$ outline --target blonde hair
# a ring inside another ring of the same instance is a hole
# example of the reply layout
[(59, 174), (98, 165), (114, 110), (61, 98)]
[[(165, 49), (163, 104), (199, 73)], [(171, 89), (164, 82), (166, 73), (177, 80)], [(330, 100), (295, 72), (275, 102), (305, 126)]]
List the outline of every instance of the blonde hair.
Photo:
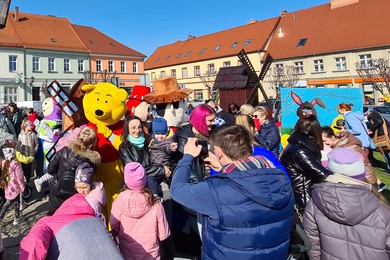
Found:
[(267, 108), (265, 108), (261, 106), (256, 106), (253, 110), (252, 115), (255, 111), (259, 112), (262, 116), (264, 116), (268, 117), (268, 113), (266, 109)]
[[(80, 144), (81, 148), (87, 149), (94, 150), (96, 149), (97, 139), (97, 135), (95, 131), (92, 127), (88, 126), (86, 126), (81, 130), (76, 139), (76, 142)], [(86, 133), (87, 136), (86, 137), (82, 137), (81, 134), (82, 133)]]
[(241, 105), (239, 112), (242, 114), (248, 115), (252, 115), (252, 114), (254, 110), (253, 106), (249, 104), (245, 104)]
[(237, 114), (234, 120), (234, 123), (238, 125), (244, 126), (249, 132), (252, 135), (254, 135), (255, 124), (251, 116), (244, 114), (240, 114), (242, 113), (238, 114)]

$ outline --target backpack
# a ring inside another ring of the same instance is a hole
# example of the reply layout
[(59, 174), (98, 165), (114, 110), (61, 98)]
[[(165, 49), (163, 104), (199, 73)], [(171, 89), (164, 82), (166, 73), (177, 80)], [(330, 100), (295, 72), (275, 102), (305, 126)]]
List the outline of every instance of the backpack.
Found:
[(68, 170), (63, 173), (61, 178), (58, 182), (56, 196), (64, 200), (65, 200), (77, 193), (76, 189), (75, 188), (75, 173), (76, 169), (74, 167), (70, 167), (72, 168)]

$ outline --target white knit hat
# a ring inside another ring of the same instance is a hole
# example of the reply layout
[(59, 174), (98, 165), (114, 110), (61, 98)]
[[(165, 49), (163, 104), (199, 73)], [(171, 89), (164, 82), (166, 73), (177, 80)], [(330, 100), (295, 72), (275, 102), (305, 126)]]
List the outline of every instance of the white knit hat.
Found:
[(366, 175), (364, 162), (362, 156), (358, 154), (350, 149), (346, 148), (336, 148), (328, 153), (328, 167), (330, 171), (360, 180), (364, 180)]

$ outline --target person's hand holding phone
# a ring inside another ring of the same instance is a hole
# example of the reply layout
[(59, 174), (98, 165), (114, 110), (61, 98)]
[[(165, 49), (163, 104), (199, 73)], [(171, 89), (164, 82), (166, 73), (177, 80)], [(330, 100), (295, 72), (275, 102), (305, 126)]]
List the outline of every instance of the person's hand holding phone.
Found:
[(216, 155), (214, 153), (210, 152), (208, 152), (208, 157), (204, 158), (205, 163), (215, 171), (218, 172), (222, 170), (222, 166), (218, 160)]
[(188, 140), (184, 147), (184, 149), (183, 153), (186, 154), (192, 155), (194, 157), (198, 157), (202, 149), (202, 147), (201, 145), (197, 145), (197, 138), (188, 138)]

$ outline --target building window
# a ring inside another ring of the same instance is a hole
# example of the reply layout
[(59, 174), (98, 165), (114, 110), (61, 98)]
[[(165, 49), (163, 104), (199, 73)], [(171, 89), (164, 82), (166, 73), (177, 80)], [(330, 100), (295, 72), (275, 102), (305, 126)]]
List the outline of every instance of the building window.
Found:
[(176, 77), (176, 69), (172, 69), (171, 72), (171, 76)]
[(213, 51), (218, 51), (220, 49), (221, 45), (217, 45), (214, 49)]
[(241, 60), (238, 60), (237, 63), (238, 66), (241, 66), (242, 64)]
[(182, 53), (179, 53), (176, 57), (176, 59), (181, 57)]
[(84, 72), (84, 59), (78, 59), (78, 72)]
[(284, 67), (282, 63), (277, 64), (275, 66), (275, 70), (276, 76), (283, 76), (285, 74)]
[(125, 61), (121, 61), (120, 63), (121, 73), (126, 73), (126, 62)]
[(49, 57), (48, 60), (48, 71), (50, 72), (54, 72), (56, 71), (55, 64), (55, 58), (51, 57)]
[(203, 100), (203, 91), (201, 90), (196, 90), (194, 91), (195, 99)]
[(297, 45), (297, 47), (302, 47), (306, 44), (307, 40), (307, 38), (304, 38), (300, 39)]
[(71, 71), (70, 66), (70, 59), (66, 58), (64, 60), (64, 72), (70, 72)]
[(188, 57), (191, 53), (191, 51), (190, 51), (186, 53), (185, 56), (186, 57)]
[(96, 72), (102, 72), (102, 61), (100, 60), (96, 60)]
[(151, 75), (151, 80), (153, 81), (157, 80), (155, 73), (156, 72), (152, 72)]
[(244, 42), (244, 46), (248, 45), (252, 40), (253, 39), (248, 39)]
[(170, 56), (166, 56), (168, 57), (164, 60), (167, 61), (169, 60), (171, 56), (169, 55)]
[(132, 62), (132, 69), (133, 73), (138, 73), (138, 62)]
[(201, 73), (200, 72), (200, 66), (194, 66), (194, 73), (195, 77), (199, 77)]
[(208, 67), (208, 71), (210, 75), (214, 75), (216, 72), (215, 73), (215, 68), (214, 64), (209, 64), (207, 65)]
[(234, 42), (231, 46), (231, 48), (235, 48), (238, 44), (240, 42)]
[(161, 75), (160, 73), (161, 77), (161, 78), (166, 77), (166, 72), (165, 71), (161, 71)]
[(203, 54), (206, 50), (206, 48), (203, 48), (199, 53), (199, 54)]
[(114, 67), (114, 61), (110, 60), (108, 62), (108, 69), (110, 73), (114, 72), (115, 68)]
[(223, 62), (223, 67), (230, 67), (231, 66), (231, 62), (229, 61), (225, 62)]
[(363, 69), (367, 69), (372, 67), (372, 61), (371, 54), (365, 54), (363, 55), (359, 55), (360, 63), (360, 68)]
[(188, 72), (187, 68), (182, 68), (182, 78), (188, 78)]
[(303, 74), (304, 72), (303, 66), (303, 62), (301, 61), (299, 62), (294, 62), (294, 70), (295, 74)]
[(17, 87), (4, 87), (4, 103), (17, 102)]
[(345, 57), (338, 57), (334, 60), (336, 60), (336, 71), (338, 71), (347, 70), (347, 66), (346, 59)]
[(17, 70), (17, 56), (15, 55), (10, 55), (9, 58), (9, 72), (16, 72)]
[(317, 72), (323, 72), (324, 70), (324, 64), (322, 59), (318, 59), (320, 60), (314, 60), (314, 71)]
[(40, 58), (38, 57), (32, 57), (32, 68), (33, 72), (41, 71), (40, 70)]

